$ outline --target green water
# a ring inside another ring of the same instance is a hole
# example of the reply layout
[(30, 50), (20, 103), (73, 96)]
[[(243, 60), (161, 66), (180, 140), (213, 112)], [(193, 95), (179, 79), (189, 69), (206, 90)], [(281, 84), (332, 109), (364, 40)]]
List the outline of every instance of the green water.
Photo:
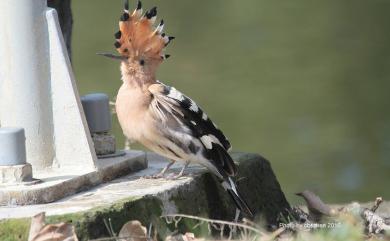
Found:
[[(159, 17), (163, 16), (166, 23), (166, 32), (176, 37), (166, 51), (172, 56), (159, 68), (158, 79), (177, 88), (197, 101), (232, 141), (234, 150), (260, 153), (270, 160), (282, 186), (290, 201), (297, 202), (294, 192), (304, 189), (314, 190), (328, 202), (342, 202), (354, 200), (367, 201), (379, 196), (390, 199), (390, 27), (390, 1), (381, 0), (329, 1), (265, 1), (261, 0), (159, 1), (143, 1), (146, 7), (158, 6)], [(76, 77), (81, 94), (93, 92), (105, 92), (113, 99), (120, 84), (119, 63), (94, 55), (100, 51), (115, 51), (113, 33), (117, 31), (117, 21), (122, 10), (122, 1), (112, 0), (72, 1), (74, 14), (73, 63)], [(114, 132), (122, 145), (121, 131), (115, 119)]]

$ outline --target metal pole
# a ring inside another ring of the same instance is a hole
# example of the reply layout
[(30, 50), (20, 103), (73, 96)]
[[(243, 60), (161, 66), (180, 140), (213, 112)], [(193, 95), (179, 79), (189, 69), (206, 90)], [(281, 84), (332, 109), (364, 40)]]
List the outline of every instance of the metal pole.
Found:
[(47, 21), (45, 16), (46, 6), (46, 0), (0, 0), (0, 113), (0, 122), (2, 127), (15, 126), (19, 126), (25, 128), (26, 142), (27, 162), (31, 163), (34, 169), (39, 169), (51, 166), (54, 156), (52, 111), (51, 104), (50, 81), (50, 62)]

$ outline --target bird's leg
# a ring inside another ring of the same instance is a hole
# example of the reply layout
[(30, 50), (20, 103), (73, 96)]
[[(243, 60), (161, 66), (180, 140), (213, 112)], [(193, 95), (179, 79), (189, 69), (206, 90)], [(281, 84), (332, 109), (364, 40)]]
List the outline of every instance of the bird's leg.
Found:
[(164, 175), (167, 171), (175, 162), (176, 161), (172, 160), (168, 163), (168, 165), (166, 166), (157, 174), (144, 176), (144, 178), (151, 179), (156, 179), (164, 177)]
[(162, 178), (164, 175), (175, 162), (174, 160), (171, 160), (170, 163), (161, 170), (160, 173), (156, 174), (151, 176), (151, 178), (157, 179), (158, 178)]
[(183, 176), (184, 172), (184, 171), (188, 166), (190, 162), (188, 161), (186, 161), (185, 164), (179, 173), (179, 174), (167, 177), (168, 179), (173, 180), (177, 179)]

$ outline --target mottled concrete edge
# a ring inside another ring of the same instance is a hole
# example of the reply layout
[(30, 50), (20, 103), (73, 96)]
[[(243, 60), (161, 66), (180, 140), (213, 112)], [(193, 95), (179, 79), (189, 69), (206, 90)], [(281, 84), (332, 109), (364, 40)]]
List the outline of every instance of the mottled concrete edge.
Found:
[[(233, 220), (235, 209), (233, 203), (215, 178), (209, 173), (201, 172), (194, 175), (194, 180), (175, 189), (153, 195), (148, 195), (141, 197), (130, 197), (111, 205), (98, 207), (85, 212), (47, 217), (47, 222), (51, 223), (58, 222), (72, 222), (75, 226), (80, 240), (108, 236), (104, 223), (104, 219), (110, 219), (116, 232), (126, 222), (133, 219), (138, 219), (146, 226), (152, 223), (162, 237), (173, 228), (172, 224), (166, 224), (164, 220), (159, 219), (161, 215), (166, 214), (178, 213), (205, 216), (215, 219)], [(238, 185), (242, 194), (258, 217), (265, 217), (268, 223), (275, 223), (279, 213), (287, 209), (289, 205), (271, 168), (270, 163), (258, 154), (238, 153), (231, 154), (239, 167)], [(27, 235), (30, 219), (11, 219), (4, 221), (0, 221), (0, 240), (23, 240)], [(186, 226), (192, 226), (193, 222), (184, 222), (179, 225), (180, 230), (188, 230)]]
[(107, 165), (103, 166), (98, 170), (63, 181), (62, 182), (47, 186), (24, 191), (0, 190), (0, 205), (5, 206), (11, 203), (21, 205), (49, 203), (82, 191), (100, 184), (128, 174), (134, 172), (147, 168), (147, 162), (146, 155), (140, 153), (139, 155), (125, 159), (121, 162), (116, 163), (113, 165)]

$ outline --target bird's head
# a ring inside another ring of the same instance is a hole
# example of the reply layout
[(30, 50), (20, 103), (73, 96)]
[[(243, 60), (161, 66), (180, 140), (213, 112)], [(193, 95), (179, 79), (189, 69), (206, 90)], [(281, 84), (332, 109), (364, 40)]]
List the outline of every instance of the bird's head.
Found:
[(154, 77), (157, 68), (161, 62), (170, 56), (163, 53), (165, 48), (174, 37), (167, 36), (163, 31), (164, 26), (164, 22), (162, 19), (156, 27), (153, 26), (156, 19), (157, 11), (156, 7), (154, 7), (142, 15), (142, 5), (139, 0), (135, 10), (131, 14), (129, 11), (129, 7), (128, 0), (125, 0), (124, 12), (120, 18), (119, 27), (119, 31), (115, 33), (115, 41), (114, 45), (119, 54), (119, 55), (100, 53), (98, 54), (114, 59), (121, 60), (121, 67), (122, 77), (138, 77), (143, 78), (141, 76)]

